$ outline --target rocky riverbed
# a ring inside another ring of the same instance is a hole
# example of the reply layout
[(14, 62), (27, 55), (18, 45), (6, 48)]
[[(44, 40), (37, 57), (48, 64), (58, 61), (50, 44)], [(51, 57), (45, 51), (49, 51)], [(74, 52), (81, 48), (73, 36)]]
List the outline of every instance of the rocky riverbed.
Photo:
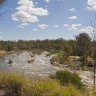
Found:
[[(20, 72), (27, 76), (30, 76), (35, 78), (36, 77), (46, 76), (50, 74), (54, 74), (54, 73), (61, 68), (54, 66), (50, 64), (50, 59), (55, 55), (49, 56), (45, 56), (49, 53), (47, 52), (45, 52), (40, 55), (34, 55), (30, 52), (27, 52), (26, 51), (16, 54), (7, 54), (2, 58), (4, 59), (0, 61), (0, 68), (3, 70), (13, 71)], [(9, 63), (10, 59), (11, 61), (9, 65)]]
[[(88, 87), (91, 87), (93, 84), (93, 73), (89, 71), (73, 70), (69, 68), (66, 68), (66, 66), (64, 67), (65, 66), (61, 67), (57, 67), (50, 64), (50, 59), (55, 55), (48, 56), (48, 52), (44, 52), (40, 55), (35, 55), (31, 53), (33, 52), (29, 52), (26, 51), (22, 52), (14, 54), (7, 54), (2, 58), (4, 59), (0, 60), (0, 69), (3, 70), (12, 71), (19, 72), (26, 76), (29, 76), (35, 79), (39, 78), (40, 77), (45, 77), (50, 75), (51, 74), (55, 74), (56, 71), (61, 70), (68, 70), (68, 71), (77, 73), (81, 77), (84, 84), (88, 85)], [(11, 61), (11, 62), (8, 61), (12, 60)]]

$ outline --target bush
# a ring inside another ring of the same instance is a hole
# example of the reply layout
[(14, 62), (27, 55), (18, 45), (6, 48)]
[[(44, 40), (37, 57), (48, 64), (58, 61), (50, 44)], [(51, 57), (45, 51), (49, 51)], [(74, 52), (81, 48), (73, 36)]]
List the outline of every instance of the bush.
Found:
[(0, 72), (0, 85), (2, 86), (0, 86), (4, 91), (5, 89), (6, 95), (7, 96), (20, 96), (21, 94), (21, 90), (24, 83), (24, 80), (22, 76), (18, 74), (14, 73), (6, 72)]
[(64, 51), (60, 50), (58, 51), (57, 52), (57, 56), (52, 57), (52, 59), (50, 61), (51, 64), (55, 66), (59, 66), (59, 64), (69, 64), (69, 58), (68, 53), (67, 55)]
[(23, 93), (22, 96), (83, 96), (80, 92), (80, 91), (75, 88), (75, 87), (71, 85), (64, 87), (65, 86), (60, 86), (60, 84), (57, 80), (53, 80), (49, 79), (48, 80), (38, 81), (32, 81), (28, 83), (26, 83), (22, 90)]
[(4, 58), (3, 57), (2, 53), (1, 55), (0, 53), (0, 59)]
[(56, 54), (57, 53), (56, 50), (54, 50), (54, 49), (50, 51), (50, 54)]
[(55, 80), (51, 79), (39, 80), (35, 81), (37, 80), (33, 81), (31, 78), (27, 79), (29, 78), (25, 78), (20, 75), (16, 73), (6, 72), (0, 72), (0, 83), (2, 90), (4, 90), (6, 94), (4, 95), (7, 96), (83, 96), (81, 92), (72, 85), (66, 86), (61, 86), (59, 81), (54, 79)]
[(82, 82), (81, 83), (81, 79), (77, 74), (68, 72), (69, 71), (60, 70), (62, 71), (57, 71), (55, 75), (55, 78), (59, 80), (60, 80), (61, 84), (64, 85), (72, 84), (76, 86), (78, 89), (82, 89), (84, 86)]
[(9, 60), (8, 64), (12, 64), (14, 62), (11, 60)]
[(96, 96), (96, 88), (92, 91), (90, 96)]
[(60, 61), (58, 57), (56, 56), (55, 56), (50, 59), (50, 63), (55, 66), (59, 66), (59, 63), (58, 62)]

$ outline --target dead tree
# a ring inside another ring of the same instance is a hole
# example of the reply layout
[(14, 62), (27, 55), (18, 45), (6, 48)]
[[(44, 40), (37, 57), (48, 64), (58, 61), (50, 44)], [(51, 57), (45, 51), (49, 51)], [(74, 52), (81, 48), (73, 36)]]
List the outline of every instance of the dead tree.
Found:
[(96, 14), (93, 16), (95, 16), (93, 20), (90, 21), (91, 25), (90, 24), (91, 30), (89, 27), (90, 34), (91, 32), (93, 46), (94, 47), (93, 56), (92, 57), (94, 62), (93, 71), (93, 75), (94, 73), (93, 78), (93, 89), (95, 89), (96, 81)]
[(0, 4), (1, 6), (4, 2), (5, 3), (6, 0), (0, 0)]

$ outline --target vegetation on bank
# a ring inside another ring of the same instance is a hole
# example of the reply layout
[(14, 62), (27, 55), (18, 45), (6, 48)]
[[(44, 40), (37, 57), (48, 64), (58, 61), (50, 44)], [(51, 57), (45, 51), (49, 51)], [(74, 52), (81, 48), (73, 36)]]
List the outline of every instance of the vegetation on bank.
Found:
[(54, 79), (49, 79), (39, 80), (35, 80), (35, 81), (30, 78), (26, 78), (16, 73), (4, 72), (0, 72), (0, 89), (3, 90), (4, 90), (5, 94), (5, 96), (83, 96), (83, 93), (80, 91), (82, 90), (80, 90), (70, 83), (69, 85), (61, 85), (59, 81), (60, 80)]
[(1, 55), (0, 53), (0, 59), (4, 58), (3, 57), (2, 53)]
[[(33, 54), (37, 54), (40, 55), (42, 51), (47, 51), (50, 53), (46, 55), (46, 57), (51, 55), (52, 54), (58, 54), (50, 60), (51, 64), (56, 65), (54, 66), (59, 66), (59, 64), (65, 65), (66, 63), (68, 66), (69, 67), (74, 68), (74, 65), (77, 69), (76, 62), (80, 62), (80, 64), (79, 68), (82, 67), (82, 68), (92, 66), (93, 68), (94, 58), (95, 55), (94, 55), (96, 47), (94, 43), (88, 35), (89, 34), (83, 33), (82, 33), (78, 35), (75, 40), (66, 40), (62, 39), (52, 40), (39, 40), (33, 41), (35, 40), (25, 41), (21, 40), (17, 41), (0, 41), (0, 50), (4, 50), (8, 52), (13, 51), (18, 51), (23, 50), (32, 51)], [(0, 88), (5, 91), (5, 96), (96, 96), (96, 90), (90, 93), (92, 95), (85, 94), (88, 93), (85, 89), (86, 89), (82, 82), (81, 83), (81, 79), (77, 74), (71, 73), (67, 71), (58, 71), (60, 72), (56, 72), (55, 76), (52, 77), (54, 78), (48, 79), (35, 81), (29, 78), (26, 78), (18, 74), (5, 72), (0, 72)], [(14, 62), (11, 60), (10, 59), (8, 63), (11, 65)], [(29, 64), (32, 61), (28, 61)], [(33, 57), (33, 55), (30, 56)], [(74, 57), (79, 57), (77, 58)], [(90, 61), (89, 59), (90, 57)], [(78, 63), (77, 65), (79, 65)], [(83, 92), (84, 91), (86, 92)]]
[(70, 73), (70, 72), (66, 70), (65, 71), (63, 70), (59, 70), (61, 71), (57, 71), (54, 77), (60, 81), (61, 85), (66, 85), (70, 84), (74, 85), (77, 89), (80, 89), (84, 91), (84, 85), (81, 81), (81, 78), (79, 77), (80, 76), (75, 73)]
[[(66, 40), (61, 38), (54, 40), (47, 40), (49, 39), (43, 40), (32, 40), (26, 41), (22, 40), (14, 41), (0, 41), (0, 50), (4, 50), (9, 52), (10, 51), (18, 51), (23, 50), (32, 51), (33, 54), (41, 54), (41, 52), (46, 51), (50, 52), (52, 54), (59, 54), (57, 55), (59, 56), (54, 59), (56, 60), (60, 63), (62, 64), (63, 63), (70, 63), (69, 60), (70, 62), (70, 58), (68, 57), (73, 56), (79, 56), (80, 58), (80, 60), (79, 60), (82, 64), (82, 66), (86, 66), (88, 65), (89, 67), (91, 62), (92, 64), (92, 61), (88, 61), (87, 57), (88, 58), (92, 58), (93, 59), (96, 47), (96, 46), (95, 42), (92, 41), (88, 34), (84, 33), (82, 33), (80, 34), (76, 36), (75, 35), (75, 40)], [(52, 60), (51, 62), (53, 62)], [(74, 63), (73, 61), (72, 63)]]
[(54, 78), (50, 77), (52, 78), (47, 78), (40, 80), (32, 80), (32, 78), (28, 78), (21, 75), (17, 73), (7, 72), (0, 72), (0, 90), (3, 90), (4, 92), (4, 96), (96, 96), (96, 90), (92, 91), (87, 90), (86, 88), (81, 81), (80, 77), (74, 73), (69, 73), (71, 72), (61, 70), (56, 73)]

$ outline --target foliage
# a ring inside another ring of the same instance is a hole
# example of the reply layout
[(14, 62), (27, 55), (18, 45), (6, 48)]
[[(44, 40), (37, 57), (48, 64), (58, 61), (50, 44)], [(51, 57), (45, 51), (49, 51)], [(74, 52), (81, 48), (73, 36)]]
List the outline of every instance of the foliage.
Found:
[(3, 90), (4, 90), (6, 94), (5, 96), (83, 96), (83, 94), (77, 89), (73, 86), (71, 85), (65, 86), (61, 86), (58, 80), (53, 79), (37, 80), (35, 81), (30, 78), (26, 78), (16, 73), (4, 72), (0, 72), (0, 85), (2, 89)]
[[(56, 64), (55, 64), (55, 60), (56, 60), (58, 64), (69, 64), (70, 63), (69, 60), (69, 56), (80, 56), (80, 59), (82, 63), (82, 66), (86, 66), (88, 62), (87, 63), (87, 58), (91, 57), (92, 58), (96, 57), (96, 56), (92, 56), (96, 54), (91, 54), (96, 52), (93, 51), (96, 49), (96, 46), (93, 45), (96, 45), (96, 44), (93, 44), (95, 43), (91, 41), (91, 39), (88, 34), (84, 33), (82, 33), (76, 36), (76, 40), (66, 40), (61, 38), (53, 40), (47, 40), (49, 39), (41, 40), (32, 40), (26, 41), (26, 40), (10, 41), (0, 41), (0, 50), (11, 51), (17, 51), (21, 50), (19, 51), (23, 50), (32, 51), (33, 54), (39, 54), (40, 56), (41, 52), (46, 51), (50, 52), (50, 54), (57, 54), (59, 55), (55, 58), (51, 58), (54, 60), (49, 61), (54, 65), (56, 65), (58, 65)], [(74, 63), (73, 61), (72, 63)]]
[(95, 89), (91, 92), (91, 96), (96, 96), (96, 89)]
[(14, 62), (11, 60), (9, 60), (8, 64), (12, 64)]
[(58, 52), (55, 50), (50, 50), (51, 55), (52, 54), (56, 54)]
[(0, 72), (0, 86), (4, 91), (5, 89), (6, 95), (7, 96), (20, 96), (21, 92), (22, 84), (23, 86), (24, 81), (22, 76), (16, 73), (4, 72)]
[(53, 56), (55, 57), (52, 57), (52, 59), (50, 59), (50, 63), (55, 66), (59, 66), (59, 62), (60, 62), (59, 58), (57, 56)]
[(78, 50), (77, 49), (78, 53), (79, 54), (77, 55), (82, 57), (81, 60), (84, 66), (87, 64), (87, 60), (88, 56), (91, 56), (91, 47), (92, 43), (91, 45), (91, 39), (88, 34), (84, 33), (82, 33), (77, 36), (76, 37), (77, 44)]
[[(69, 55), (78, 56), (82, 56), (82, 55), (85, 51), (85, 54), (87, 50), (89, 56), (89, 52), (91, 54), (93, 49), (94, 49), (93, 43), (88, 35), (89, 34), (83, 33), (79, 34), (77, 37), (76, 35), (76, 40), (65, 40), (61, 38), (54, 40), (47, 40), (49, 39), (41, 40), (31, 40), (27, 41), (23, 40), (13, 41), (0, 41), (0, 50), (11, 51), (25, 50), (29, 50), (34, 52), (34, 54), (37, 53), (37, 50), (39, 55), (41, 51), (48, 51), (52, 54), (55, 54), (59, 52), (57, 51), (61, 51), (60, 50), (68, 54)], [(92, 46), (89, 45), (91, 44)]]
[(59, 66), (59, 64), (65, 64), (69, 63), (69, 58), (68, 54), (61, 50), (60, 50), (58, 51), (57, 52), (57, 56), (52, 57), (52, 59), (50, 61), (51, 64), (57, 66)]
[(3, 57), (2, 53), (1, 55), (0, 53), (0, 59), (4, 58)]
[(77, 36), (76, 37), (77, 44), (79, 48), (83, 48), (86, 49), (90, 48), (91, 39), (88, 34), (84, 33), (82, 33)]
[(81, 79), (77, 74), (68, 72), (69, 71), (59, 70), (61, 71), (57, 71), (55, 75), (55, 78), (59, 80), (60, 80), (61, 84), (65, 85), (68, 84), (66, 85), (71, 84), (72, 84), (76, 86), (78, 89), (82, 89), (84, 87), (82, 81), (81, 83)]
[(23, 92), (23, 96), (82, 96), (82, 95), (75, 87), (71, 85), (67, 86), (60, 86), (59, 82), (56, 80), (52, 80), (48, 79), (50, 80), (36, 81), (32, 81), (24, 86), (22, 90)]

